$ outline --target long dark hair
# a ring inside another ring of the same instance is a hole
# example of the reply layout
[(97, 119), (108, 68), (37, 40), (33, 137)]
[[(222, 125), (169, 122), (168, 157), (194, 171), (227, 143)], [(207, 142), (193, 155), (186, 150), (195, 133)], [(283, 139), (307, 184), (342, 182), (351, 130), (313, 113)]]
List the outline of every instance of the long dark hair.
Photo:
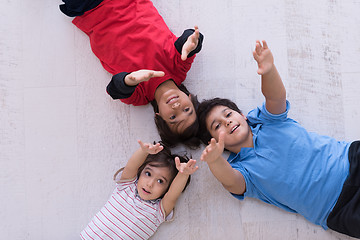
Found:
[[(200, 145), (200, 141), (197, 135), (199, 128), (199, 123), (197, 118), (192, 125), (191, 125), (180, 134), (172, 132), (164, 119), (160, 115), (155, 114), (154, 121), (163, 144), (169, 147), (173, 147), (180, 143), (181, 143), (188, 147), (192, 149), (196, 149)], [(199, 106), (199, 102), (196, 95), (191, 94), (191, 101), (194, 107), (194, 111), (196, 112)], [(182, 83), (178, 88), (182, 91), (189, 97), (190, 93)], [(155, 113), (159, 112), (158, 106), (155, 100), (150, 103), (153, 107)]]

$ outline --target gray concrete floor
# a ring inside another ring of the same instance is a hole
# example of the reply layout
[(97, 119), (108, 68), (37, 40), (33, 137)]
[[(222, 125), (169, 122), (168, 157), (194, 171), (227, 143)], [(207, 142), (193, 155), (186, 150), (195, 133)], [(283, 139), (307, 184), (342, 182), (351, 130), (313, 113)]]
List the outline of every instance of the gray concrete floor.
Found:
[[(136, 139), (150, 141), (159, 139), (152, 119), (153, 113), (150, 106), (132, 107), (110, 99), (106, 93), (105, 88), (111, 76), (102, 67), (90, 49), (88, 38), (71, 24), (71, 20), (59, 12), (58, 5), (61, 1), (35, 0), (31, 1), (1, 0), (0, 19), (0, 161), (1, 165), (0, 182), (0, 239), (25, 240), (65, 240), (78, 239), (79, 232), (106, 201), (114, 186), (111, 175), (125, 163), (137, 146)], [(234, 99), (245, 113), (262, 102), (256, 64), (251, 55), (256, 39), (266, 39), (275, 57), (276, 64), (286, 86), (288, 97), (292, 104), (290, 115), (310, 130), (348, 141), (360, 139), (359, 119), (360, 59), (360, 0), (341, 1), (327, 0), (310, 1), (276, 0), (243, 1), (239, 0), (212, 1), (206, 0), (154, 0), (155, 5), (175, 34), (180, 35), (183, 29), (198, 25), (205, 36), (204, 46), (193, 66), (185, 83), (201, 99), (219, 96)], [(181, 197), (176, 207), (176, 217), (172, 223), (164, 223), (152, 239), (268, 239), (305, 239), (309, 240), (350, 239), (346, 236), (323, 229), (308, 222), (301, 216), (288, 213), (250, 198), (241, 202), (230, 196), (213, 177), (204, 163), (199, 163), (200, 170), (193, 176), (191, 185)], [(203, 146), (199, 150), (191, 151), (193, 158), (199, 159)]]

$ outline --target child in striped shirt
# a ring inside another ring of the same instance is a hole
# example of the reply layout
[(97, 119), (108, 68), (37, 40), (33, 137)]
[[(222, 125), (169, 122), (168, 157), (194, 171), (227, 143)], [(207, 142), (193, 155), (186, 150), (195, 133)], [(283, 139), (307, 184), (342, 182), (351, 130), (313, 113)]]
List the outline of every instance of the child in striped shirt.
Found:
[(174, 207), (178, 198), (190, 181), (190, 175), (194, 173), (198, 168), (195, 160), (175, 155), (172, 155), (170, 151), (159, 143), (155, 144), (144, 143), (138, 140), (140, 147), (132, 156), (127, 163), (125, 167), (116, 172), (114, 176), (114, 181), (118, 173), (122, 171), (122, 173), (115, 189), (107, 202), (93, 218), (80, 235), (82, 239), (148, 239), (153, 235), (161, 223), (169, 219), (171, 219)]

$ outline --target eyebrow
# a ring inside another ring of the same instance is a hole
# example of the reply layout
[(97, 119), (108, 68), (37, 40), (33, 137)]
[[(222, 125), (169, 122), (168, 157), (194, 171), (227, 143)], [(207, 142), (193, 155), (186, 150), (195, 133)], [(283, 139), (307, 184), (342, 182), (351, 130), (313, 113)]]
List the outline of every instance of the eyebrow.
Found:
[(193, 108), (188, 114), (188, 116), (192, 115), (193, 113)]
[[(216, 121), (216, 119), (214, 119), (211, 124), (210, 127), (211, 130), (213, 125)], [(225, 111), (230, 108), (227, 107), (221, 111), (221, 113), (225, 112)]]
[[(193, 114), (194, 110), (192, 109), (187, 115), (187, 116), (191, 116)], [(183, 120), (179, 121), (168, 122), (171, 124), (175, 124), (179, 122), (182, 122)]]
[[(151, 170), (149, 171), (153, 172), (152, 168), (154, 167), (148, 166), (147, 166), (143, 169), (146, 170)], [(163, 178), (167, 183), (168, 181), (168, 179), (166, 177), (162, 176), (159, 177)]]
[[(170, 125), (175, 125), (174, 128), (175, 128), (174, 131), (177, 132), (178, 132), (178, 129), (181, 123), (185, 121), (184, 120), (180, 120), (180, 121), (169, 122)], [(191, 116), (193, 114), (194, 110), (192, 109), (187, 115), (187, 116)]]
[(169, 124), (174, 125), (174, 131), (177, 132), (178, 132), (179, 125), (185, 120), (180, 120), (182, 121), (172, 122)]

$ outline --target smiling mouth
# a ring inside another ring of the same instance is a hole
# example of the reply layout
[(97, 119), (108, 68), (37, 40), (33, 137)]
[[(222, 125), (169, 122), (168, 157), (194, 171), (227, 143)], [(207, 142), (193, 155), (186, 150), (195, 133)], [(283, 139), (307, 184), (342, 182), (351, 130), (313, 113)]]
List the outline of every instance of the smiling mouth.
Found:
[(237, 125), (235, 126), (231, 129), (230, 134), (231, 134), (237, 129), (238, 129), (240, 125)]
[(172, 96), (167, 100), (166, 104), (169, 104), (174, 102), (175, 101), (180, 97), (176, 96)]
[(145, 193), (150, 194), (150, 192), (145, 190), (143, 187), (142, 189)]

